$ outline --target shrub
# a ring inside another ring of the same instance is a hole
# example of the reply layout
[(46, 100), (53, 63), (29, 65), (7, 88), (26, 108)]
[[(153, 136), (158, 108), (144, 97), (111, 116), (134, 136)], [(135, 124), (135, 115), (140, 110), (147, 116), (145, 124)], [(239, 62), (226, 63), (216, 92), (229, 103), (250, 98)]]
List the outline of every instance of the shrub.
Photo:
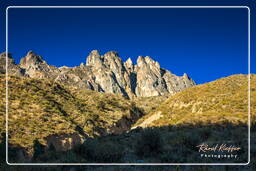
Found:
[(84, 144), (76, 145), (73, 150), (74, 152), (82, 157), (86, 158), (87, 157), (86, 152), (86, 143), (82, 143)]
[(112, 162), (119, 162), (123, 156), (124, 154), (123, 148), (118, 144), (110, 141), (104, 142), (106, 141), (100, 141), (96, 139), (90, 139), (85, 142), (85, 143), (75, 149), (78, 154), (79, 152), (81, 156), (85, 158), (89, 161), (94, 162), (103, 162), (101, 163), (107, 162), (111, 163)]
[(5, 156), (6, 152), (5, 154), (6, 150), (5, 137), (5, 133), (2, 133), (1, 137), (2, 135), (2, 138), (0, 138), (0, 163), (5, 163)]
[(85, 162), (87, 161), (83, 160), (72, 151), (70, 150), (68, 151), (67, 151), (61, 154), (63, 155), (59, 156), (60, 159), (59, 160), (60, 163), (76, 163)]
[(48, 151), (51, 152), (55, 153), (56, 151), (56, 149), (52, 143), (51, 143), (49, 147)]
[(212, 130), (208, 128), (200, 128), (202, 129), (198, 129), (199, 134), (202, 140), (206, 140), (210, 137), (212, 132), (211, 133)]
[(183, 144), (187, 149), (196, 151), (199, 149), (195, 146), (198, 146), (201, 142), (201, 138), (198, 134), (197, 131), (192, 131), (194, 132), (190, 132), (186, 133), (184, 137), (182, 137), (183, 139)]
[(33, 148), (34, 149), (33, 160), (35, 160), (39, 158), (40, 156), (44, 154), (44, 147), (37, 139), (32, 143), (34, 143)]
[(160, 134), (159, 131), (155, 130), (152, 128), (144, 130), (143, 130), (140, 137), (138, 139), (135, 146), (135, 153), (139, 156), (143, 157), (147, 157), (159, 154), (160, 153), (163, 151), (163, 142)]

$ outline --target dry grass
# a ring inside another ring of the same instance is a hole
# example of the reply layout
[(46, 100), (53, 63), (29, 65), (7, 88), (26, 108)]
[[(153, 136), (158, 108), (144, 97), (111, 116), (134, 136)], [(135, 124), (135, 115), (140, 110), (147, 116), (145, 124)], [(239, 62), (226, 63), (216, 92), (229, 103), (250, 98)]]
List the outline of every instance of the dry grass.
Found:
[[(248, 119), (248, 79), (247, 75), (233, 75), (233, 76), (222, 78), (218, 80), (208, 83), (200, 85), (195, 86), (187, 89), (172, 96), (158, 107), (157, 109), (140, 119), (135, 125), (139, 125), (141, 123), (149, 117), (157, 112), (161, 112), (163, 116), (159, 119), (150, 124), (149, 126), (162, 126), (182, 124), (192, 124), (207, 123), (212, 124), (216, 123), (229, 122), (236, 124), (243, 123), (247, 123)], [(251, 113), (254, 118), (256, 114), (255, 109), (256, 104), (255, 100), (256, 94), (256, 75), (251, 75)]]
[[(69, 133), (76, 132), (78, 127), (88, 136), (92, 137), (100, 135), (105, 133), (122, 118), (124, 117), (132, 120), (133, 115), (139, 112), (139, 108), (136, 107), (134, 103), (120, 96), (112, 94), (108, 94), (87, 90), (79, 90), (47, 80), (26, 78), (11, 76), (9, 79), (9, 107), (8, 105), (9, 113), (9, 139), (11, 144), (17, 144), (23, 147), (31, 146), (34, 140), (37, 139), (44, 144), (44, 137), (54, 134)], [(1, 103), (0, 110), (1, 114), (0, 123), (0, 131), (1, 133), (5, 132), (4, 124), (5, 120), (5, 103)], [(5, 75), (0, 75), (1, 84), (0, 85), (1, 99), (5, 100)]]

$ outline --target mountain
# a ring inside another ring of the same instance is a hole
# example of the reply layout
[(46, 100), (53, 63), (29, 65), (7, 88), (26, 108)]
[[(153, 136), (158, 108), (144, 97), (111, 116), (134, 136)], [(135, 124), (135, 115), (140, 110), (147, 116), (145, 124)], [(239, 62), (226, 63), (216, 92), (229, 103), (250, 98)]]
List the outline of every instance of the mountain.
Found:
[[(130, 58), (125, 62), (122, 61), (117, 52), (111, 51), (101, 56), (97, 50), (93, 50), (86, 59), (86, 64), (81, 63), (81, 65), (76, 67), (57, 67), (50, 65), (40, 56), (31, 51), (28, 52), (26, 56), (21, 59), (19, 64), (15, 64), (11, 54), (7, 54), (8, 66), (9, 73), (25, 77), (49, 79), (81, 89), (89, 89), (101, 92), (120, 94), (131, 98), (135, 96), (140, 97), (158, 96), (160, 95), (173, 94), (191, 86), (195, 85), (195, 82), (186, 74), (180, 77), (160, 67), (159, 63), (148, 56), (145, 57), (139, 56), (137, 60), (137, 64), (133, 64)], [(0, 64), (0, 72), (5, 74), (5, 69), (6, 53), (2, 53), (0, 56), (1, 63)]]
[[(21, 59), (20, 63), (16, 64), (11, 55), (7, 56), (9, 73), (8, 80), (8, 104), (9, 162), (83, 162), (129, 162), (136, 163), (140, 162), (157, 163), (170, 162), (185, 163), (220, 162), (218, 158), (201, 158), (197, 146), (203, 143), (211, 145), (222, 144), (239, 146), (241, 150), (235, 153), (240, 158), (234, 159), (221, 159), (223, 163), (238, 162), (247, 162), (248, 138), (247, 134), (248, 128), (248, 90), (251, 94), (251, 139), (255, 139), (256, 98), (256, 75), (234, 75), (222, 78), (205, 84), (197, 85), (186, 75), (179, 77), (161, 68), (158, 63), (154, 61), (149, 57), (139, 57), (135, 66), (130, 59), (123, 63), (116, 52), (109, 52), (102, 56), (96, 51), (92, 51), (87, 58), (86, 63), (76, 67), (57, 67), (49, 65), (41, 57), (30, 51), (27, 56)], [(0, 103), (0, 130), (2, 142), (0, 142), (0, 152), (5, 147), (3, 141), (5, 130), (4, 126), (5, 120), (5, 72), (6, 54), (1, 54), (0, 67), (0, 98), (4, 103)], [(251, 153), (256, 155), (255, 141), (251, 141)], [(251, 84), (250, 91), (248, 87), (248, 76), (250, 76)]]

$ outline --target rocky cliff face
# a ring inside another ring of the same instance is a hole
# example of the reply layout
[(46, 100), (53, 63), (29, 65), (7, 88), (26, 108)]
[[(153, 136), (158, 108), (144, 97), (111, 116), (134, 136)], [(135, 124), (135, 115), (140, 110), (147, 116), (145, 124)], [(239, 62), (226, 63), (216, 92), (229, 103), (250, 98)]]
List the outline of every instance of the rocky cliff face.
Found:
[[(16, 64), (10, 54), (8, 54), (8, 70), (10, 74), (30, 77), (35, 78), (41, 78), (50, 79), (79, 88), (90, 89), (101, 92), (105, 92), (119, 94), (129, 97), (137, 96), (144, 97), (155, 96), (175, 93), (191, 86), (195, 85), (194, 81), (185, 74), (182, 76), (177, 76), (169, 71), (161, 68), (159, 63), (148, 56), (145, 57), (139, 56), (137, 60), (137, 64), (134, 64), (130, 58), (125, 62), (122, 61), (117, 52), (111, 51), (101, 56), (97, 50), (93, 50), (86, 59), (86, 64), (81, 63), (81, 65), (76, 67), (68, 67), (64, 66), (58, 68), (49, 64), (38, 55), (31, 51), (28, 52), (26, 56), (21, 59), (20, 64)], [(6, 53), (1, 54), (0, 72), (5, 74)]]
[(10, 53), (6, 54), (7, 53), (1, 53), (0, 56), (0, 73), (2, 74), (6, 73), (6, 62), (8, 65), (8, 73), (11, 74), (17, 75), (19, 76), (23, 76), (25, 71), (24, 69), (23, 71), (23, 69), (18, 66), (20, 65), (16, 65), (14, 60)]

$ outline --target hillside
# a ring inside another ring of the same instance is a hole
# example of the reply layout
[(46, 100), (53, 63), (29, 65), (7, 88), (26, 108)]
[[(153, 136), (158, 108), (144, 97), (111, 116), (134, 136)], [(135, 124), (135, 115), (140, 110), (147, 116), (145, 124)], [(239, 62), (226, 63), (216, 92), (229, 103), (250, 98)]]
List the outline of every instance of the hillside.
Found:
[[(191, 162), (247, 162), (247, 155), (248, 139), (247, 135), (248, 91), (248, 75), (233, 75), (212, 82), (192, 87), (170, 96), (144, 97), (129, 99), (112, 94), (100, 93), (89, 90), (82, 90), (44, 79), (39, 79), (11, 76), (9, 82), (9, 129), (11, 150), (10, 157), (11, 161), (31, 162), (31, 160), (21, 160), (16, 149), (21, 147), (27, 149), (31, 156), (37, 147), (34, 140), (39, 140), (40, 144), (46, 145), (48, 150), (41, 151), (40, 156), (34, 159), (34, 153), (32, 162), (92, 162), (97, 163), (101, 162), (164, 163), (174, 162), (178, 163)], [(201, 158), (197, 146), (203, 142), (210, 145), (221, 144), (234, 145), (240, 147), (240, 151), (232, 153), (239, 156), (235, 159)], [(251, 75), (251, 102), (252, 126), (252, 146), (251, 153), (256, 155), (255, 142), (255, 119), (256, 75)], [(4, 76), (1, 74), (1, 92), (5, 91)], [(4, 116), (4, 104), (1, 104), (1, 112)], [(50, 150), (50, 143), (54, 144), (54, 150)], [(0, 97), (4, 100), (4, 92)]]
[[(234, 75), (227, 77), (223, 78), (207, 83), (195, 86), (178, 93), (172, 96), (158, 107), (158, 108), (143, 117), (134, 125), (139, 127), (142, 123), (146, 127), (159, 126), (163, 126), (185, 124), (214, 124), (219, 123), (230, 122), (234, 124), (239, 124), (241, 123), (246, 124), (248, 120), (248, 79), (247, 75)], [(256, 111), (255, 113), (256, 100), (255, 102), (256, 92), (256, 75), (252, 74), (251, 77), (251, 113), (255, 118)], [(151, 118), (159, 114), (161, 115), (158, 119), (146, 124), (144, 121), (151, 117)]]
[[(133, 126), (133, 131), (140, 130), (143, 132), (153, 129), (162, 137), (162, 146), (165, 150), (158, 156), (161, 162), (204, 162), (247, 162), (248, 138), (248, 75), (234, 75), (223, 78), (204, 84), (195, 86), (173, 95), (155, 109), (137, 121)], [(199, 155), (197, 145), (202, 143), (210, 145), (225, 144), (238, 146), (242, 149), (236, 154), (240, 155), (238, 159), (214, 159), (200, 158)], [(255, 144), (256, 134), (255, 135), (256, 115), (256, 74), (251, 74), (251, 87), (250, 91), (251, 95), (251, 156), (256, 154)], [(143, 160), (152, 161), (152, 158), (145, 158)], [(251, 162), (255, 162), (254, 157)], [(172, 154), (177, 154), (177, 156), (173, 156)], [(152, 135), (150, 139), (154, 139)], [(142, 127), (142, 129), (137, 128)]]
[[(21, 77), (11, 76), (8, 82), (9, 94), (9, 143), (15, 146), (16, 145), (27, 148), (32, 146), (34, 140), (38, 139), (42, 144), (46, 144), (45, 138), (51, 135), (71, 135), (76, 134), (78, 138), (91, 137), (112, 133), (121, 133), (126, 130), (128, 130), (130, 125), (143, 114), (140, 108), (137, 107), (133, 102), (128, 100), (121, 96), (105, 93), (100, 93), (89, 90), (81, 90), (73, 88), (51, 81), (43, 79), (37, 79)], [(4, 122), (5, 110), (5, 103), (0, 104), (1, 116), (0, 133), (5, 132)], [(1, 85), (0, 83), (1, 100), (5, 102), (5, 75), (0, 74)]]

